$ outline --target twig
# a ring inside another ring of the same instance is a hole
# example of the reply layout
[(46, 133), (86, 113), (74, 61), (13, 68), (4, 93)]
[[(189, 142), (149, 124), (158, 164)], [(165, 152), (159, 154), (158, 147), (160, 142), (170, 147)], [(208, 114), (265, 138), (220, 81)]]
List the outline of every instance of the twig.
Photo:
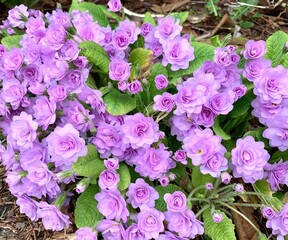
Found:
[[(131, 11), (124, 7), (123, 6), (124, 13), (127, 15), (140, 18), (144, 18), (145, 16), (145, 14), (139, 14)], [(161, 18), (159, 17), (163, 17), (166, 15), (161, 14), (157, 14), (151, 13), (151, 15), (154, 19), (154, 17)]]

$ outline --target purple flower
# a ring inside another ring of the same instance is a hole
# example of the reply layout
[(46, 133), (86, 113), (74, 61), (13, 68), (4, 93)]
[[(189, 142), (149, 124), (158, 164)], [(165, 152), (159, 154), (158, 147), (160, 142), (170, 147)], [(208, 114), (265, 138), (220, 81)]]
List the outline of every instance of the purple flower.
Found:
[(213, 126), (214, 122), (214, 119), (216, 115), (209, 107), (203, 106), (202, 105), (202, 109), (200, 113), (195, 115), (196, 119), (196, 121), (199, 125), (203, 125), (205, 127), (209, 127)]
[(274, 218), (276, 213), (275, 212), (271, 207), (268, 206), (262, 209), (262, 213), (263, 217), (267, 219), (271, 219)]
[(179, 191), (175, 191), (173, 194), (167, 193), (164, 195), (164, 199), (167, 205), (167, 207), (168, 211), (173, 212), (184, 212), (187, 208), (186, 201), (186, 197), (184, 193)]
[(209, 99), (208, 106), (211, 110), (214, 113), (218, 115), (221, 114), (225, 115), (229, 113), (233, 108), (233, 101), (229, 94), (225, 92), (221, 92), (223, 93), (218, 93), (214, 95)]
[(197, 83), (194, 79), (191, 78), (186, 80), (183, 84), (184, 85), (178, 85), (177, 88), (178, 92), (175, 96), (174, 100), (177, 108), (174, 110), (174, 114), (179, 115), (181, 115), (185, 113), (189, 116), (194, 113), (196, 114), (201, 112), (202, 108), (202, 105), (206, 102), (206, 98), (204, 95), (205, 90), (206, 90), (205, 86), (198, 84)]
[(204, 233), (204, 229), (201, 222), (196, 219), (194, 212), (189, 209), (185, 211), (180, 213), (178, 211), (177, 213), (173, 212), (165, 212), (165, 218), (168, 223), (168, 229), (173, 232), (175, 231), (181, 237), (186, 237), (190, 239), (194, 239), (196, 235), (200, 235)]
[(118, 190), (110, 191), (112, 190), (102, 190), (101, 192), (96, 194), (95, 198), (98, 202), (97, 207), (100, 213), (106, 217), (107, 219), (111, 220), (116, 219), (114, 220), (119, 221), (122, 219), (124, 223), (127, 221), (127, 217), (129, 216), (129, 212), (126, 206), (126, 204), (125, 200)]
[(213, 212), (212, 218), (215, 223), (220, 223), (223, 219), (223, 215), (221, 213), (215, 212), (214, 214)]
[(102, 219), (97, 226), (97, 231), (101, 232), (102, 236), (104, 240), (110, 240), (115, 239), (120, 240), (124, 240), (125, 231), (123, 227), (120, 223), (112, 221), (113, 220)]
[(60, 80), (66, 73), (68, 69), (68, 65), (66, 61), (62, 60), (45, 60), (43, 65), (41, 67), (42, 74), (44, 75), (44, 81), (46, 82), (50, 82), (54, 80)]
[(52, 179), (52, 173), (48, 168), (46, 164), (42, 162), (36, 162), (36, 163), (28, 168), (28, 172), (27, 177), (31, 182), (35, 183), (39, 186), (43, 186), (49, 183)]
[(54, 50), (58, 50), (64, 45), (66, 36), (66, 31), (64, 27), (60, 24), (58, 23), (54, 23), (56, 24), (50, 24), (46, 32), (45, 38), (44, 39), (46, 43), (50, 48)]
[(146, 238), (144, 233), (140, 231), (137, 224), (133, 223), (131, 226), (126, 229), (125, 234), (125, 240), (145, 240), (148, 238)]
[(268, 221), (266, 223), (266, 227), (271, 228), (272, 228), (272, 234), (277, 235), (277, 239), (282, 240), (284, 239), (284, 236), (288, 234), (288, 203), (286, 203), (280, 212), (276, 213), (275, 217), (268, 219)]
[(256, 59), (260, 58), (265, 55), (266, 51), (267, 53), (266, 45), (265, 41), (261, 40), (255, 42), (254, 40), (249, 40), (245, 45), (245, 51), (244, 49), (243, 55), (245, 59)]
[(159, 240), (189, 240), (186, 238), (182, 238), (176, 235), (175, 235), (172, 233), (168, 231), (165, 231), (165, 234), (160, 234), (158, 238), (156, 239)]
[(46, 139), (48, 152), (51, 156), (51, 161), (54, 162), (56, 167), (63, 165), (69, 166), (73, 163), (76, 162), (79, 156), (85, 156), (87, 153), (87, 149), (84, 139), (79, 137), (79, 132), (69, 123), (62, 127), (57, 126), (49, 135)]
[(42, 127), (42, 129), (45, 130), (47, 129), (49, 125), (54, 123), (56, 119), (56, 103), (54, 102), (50, 102), (46, 96), (42, 96), (38, 98), (37, 98), (33, 107), (34, 112), (34, 116), (40, 127), (41, 125)]
[(119, 83), (118, 81), (118, 89), (123, 92), (125, 92), (128, 88), (129, 85), (124, 81), (120, 81)]
[(217, 136), (214, 136), (212, 130), (207, 128), (204, 130), (195, 130), (195, 134), (186, 137), (183, 141), (183, 148), (186, 152), (188, 157), (192, 158), (192, 163), (195, 167), (200, 165), (200, 171), (204, 174), (210, 173), (209, 174), (214, 177), (219, 177), (222, 171), (228, 170), (228, 162), (226, 158), (225, 160), (224, 154), (226, 150), (221, 144), (221, 138)]
[(63, 11), (59, 9), (55, 9), (57, 10), (52, 11), (52, 14), (46, 14), (46, 16), (52, 24), (56, 23), (60, 24), (64, 27), (66, 28), (71, 27), (71, 25), (70, 16), (68, 12), (63, 12)]
[(131, 160), (136, 166), (135, 170), (142, 176), (144, 177), (148, 177), (152, 181), (161, 177), (161, 176), (169, 171), (169, 169), (173, 168), (177, 165), (172, 161), (170, 157), (171, 156), (171, 152), (167, 151), (165, 146), (163, 145), (165, 144), (159, 144), (158, 148), (150, 148), (146, 149), (144, 148), (138, 149), (138, 155), (136, 156)]
[(195, 70), (193, 74), (196, 79), (199, 77), (204, 78), (202, 77), (206, 75), (206, 77), (213, 76), (214, 80), (217, 82), (222, 82), (225, 77), (226, 71), (225, 73), (225, 69), (220, 66), (218, 66), (215, 62), (211, 61), (205, 61), (199, 69)]
[(142, 205), (146, 205), (149, 207), (154, 207), (155, 205), (155, 200), (159, 199), (159, 194), (157, 193), (155, 189), (145, 182), (142, 178), (138, 178), (135, 183), (131, 183), (129, 186), (128, 190), (126, 193), (127, 198), (128, 196), (127, 202), (131, 204), (133, 208), (141, 207)]
[(221, 175), (221, 182), (227, 185), (228, 184), (230, 183), (231, 179), (231, 175), (230, 174), (226, 172), (222, 172)]
[(104, 170), (100, 175), (99, 177), (98, 184), (99, 185), (101, 189), (115, 190), (117, 189), (117, 185), (120, 180), (120, 177), (118, 173), (112, 170)]
[(86, 227), (78, 229), (75, 233), (76, 237), (76, 240), (97, 240), (97, 237), (96, 232), (93, 232), (93, 229), (89, 227)]
[(122, 6), (121, 1), (119, 0), (109, 0), (108, 5), (109, 9), (108, 10), (113, 12), (117, 12), (121, 10)]
[(7, 19), (9, 22), (13, 27), (24, 28), (25, 24), (23, 20), (23, 16), (24, 18), (28, 18), (29, 15), (28, 8), (22, 4), (18, 6), (16, 6), (12, 9), (8, 11), (8, 17)]
[(288, 131), (286, 128), (270, 127), (264, 130), (266, 131), (263, 132), (263, 136), (271, 141), (268, 142), (270, 143), (268, 144), (273, 147), (277, 147), (281, 150), (279, 151), (284, 151), (288, 149), (288, 145), (287, 141)]
[(173, 95), (172, 95), (169, 93), (165, 92), (161, 95), (157, 95), (153, 98), (154, 102), (153, 109), (156, 111), (167, 112), (171, 112), (173, 110), (174, 106)]
[(173, 158), (174, 160), (181, 163), (186, 165), (187, 163), (186, 156), (186, 152), (183, 150), (178, 150), (174, 153)]
[(288, 185), (288, 174), (287, 176), (288, 168), (288, 162), (283, 162), (283, 160), (282, 160), (277, 163), (271, 164), (267, 163), (264, 167), (264, 168), (267, 173), (267, 181), (270, 185), (271, 189), (275, 191), (280, 190), (280, 184), (283, 184)]
[(286, 83), (287, 79), (287, 74), (288, 70), (281, 65), (280, 65), (275, 68), (269, 68), (265, 70), (265, 74), (263, 74), (258, 78), (254, 80), (254, 93), (259, 96), (262, 102), (269, 101), (275, 104), (279, 104), (283, 99), (288, 97), (288, 87)]
[(126, 149), (128, 145), (123, 143), (123, 135), (121, 131), (121, 129), (119, 125), (115, 125), (104, 123), (106, 122), (101, 122), (98, 127), (96, 135), (92, 142), (97, 148), (99, 152), (101, 157), (104, 158), (108, 157), (112, 154), (117, 157), (122, 155)]
[(67, 61), (72, 61), (76, 60), (80, 51), (78, 47), (78, 43), (72, 40), (67, 40), (64, 45), (63, 45), (59, 51), (59, 53), (60, 57), (61, 57)]
[(138, 222), (137, 221), (138, 228), (140, 231), (144, 233), (146, 238), (149, 239), (153, 239), (151, 238), (157, 239), (159, 235), (159, 233), (164, 231), (164, 227), (163, 222), (165, 218), (164, 214), (154, 208), (148, 208), (146, 205), (137, 216)]
[(256, 142), (252, 136), (248, 136), (243, 139), (238, 139), (236, 143), (236, 147), (231, 151), (232, 157), (231, 169), (233, 170), (233, 175), (237, 178), (241, 177), (245, 183), (253, 183), (258, 180), (263, 179), (264, 175), (264, 167), (268, 161), (270, 157), (268, 153), (264, 148), (264, 142)]
[(116, 158), (109, 158), (106, 160), (104, 160), (104, 164), (107, 169), (112, 171), (113, 170), (117, 170), (119, 167), (119, 160)]
[(83, 69), (79, 70), (77, 69), (75, 70), (69, 70), (61, 80), (60, 83), (64, 85), (66, 89), (72, 93), (77, 93), (81, 92), (84, 83), (88, 77), (89, 72), (88, 69)]
[(143, 91), (141, 82), (138, 80), (134, 80), (136, 81), (131, 82), (128, 87), (128, 91), (132, 94), (136, 94), (142, 91)]
[(42, 17), (29, 17), (29, 18), (25, 25), (26, 29), (26, 33), (32, 35), (33, 35), (38, 31), (44, 31), (45, 29), (45, 23)]
[(160, 90), (165, 89), (168, 85), (169, 84), (168, 80), (165, 75), (161, 74), (160, 74), (156, 76), (154, 80), (156, 88)]
[(162, 65), (166, 66), (171, 63), (171, 70), (176, 71), (180, 69), (187, 69), (189, 66), (189, 62), (193, 60), (194, 58), (194, 49), (186, 39), (179, 36), (172, 39), (174, 40), (169, 41), (163, 46), (164, 50), (164, 55), (162, 61)]
[(118, 50), (124, 50), (128, 47), (130, 43), (130, 39), (128, 33), (124, 30), (119, 29), (118, 31), (114, 32), (113, 36), (112, 34), (112, 38), (113, 46)]
[(129, 38), (129, 42), (132, 43), (136, 42), (136, 41), (138, 38), (138, 36), (141, 32), (141, 30), (137, 27), (135, 22), (133, 21), (129, 21), (128, 19), (124, 19), (126, 20), (120, 22), (118, 27), (116, 28), (116, 32), (120, 30), (122, 31), (123, 30), (128, 34)]
[(182, 26), (179, 25), (179, 20), (175, 21), (175, 19), (171, 16), (164, 18), (159, 18), (158, 20), (158, 24), (155, 29), (155, 37), (159, 39), (159, 41), (161, 44), (165, 44), (167, 41), (172, 40), (177, 36), (179, 36), (182, 30)]
[(144, 22), (141, 26), (141, 35), (145, 37), (146, 36), (151, 32), (154, 30), (154, 26), (150, 23), (145, 22), (145, 24)]
[(53, 85), (49, 87), (47, 91), (49, 95), (49, 100), (52, 102), (60, 102), (64, 100), (65, 99), (66, 99), (68, 93), (67, 92), (66, 88), (62, 85)]
[(67, 215), (65, 215), (58, 210), (55, 205), (50, 205), (46, 202), (43, 202), (43, 201), (39, 203), (39, 207), (37, 213), (40, 218), (42, 218), (42, 222), (44, 226), (44, 228), (48, 230), (59, 231), (63, 230), (64, 228), (66, 229), (68, 228), (70, 223), (69, 218)]
[(5, 69), (15, 71), (19, 69), (23, 63), (24, 58), (22, 53), (21, 49), (13, 47), (8, 51), (6, 52), (5, 53), (2, 58), (3, 64), (3, 65)]
[(245, 77), (250, 81), (254, 82), (253, 81), (261, 76), (263, 71), (266, 69), (271, 67), (272, 63), (270, 60), (265, 60), (262, 58), (258, 58), (260, 59), (256, 59), (246, 62), (245, 65), (243, 75)]
[(125, 81), (129, 79), (130, 75), (130, 67), (128, 63), (126, 61), (122, 60), (118, 59), (120, 60), (113, 60), (110, 62), (109, 69), (109, 78), (113, 80), (120, 81)]
[(168, 186), (168, 185), (170, 181), (168, 177), (164, 175), (159, 178), (159, 183), (160, 181), (161, 186), (165, 187)]
[(33, 221), (38, 221), (39, 217), (37, 214), (38, 204), (38, 202), (37, 202), (31, 198), (30, 199), (27, 195), (23, 195), (18, 197), (16, 202), (17, 204), (20, 208), (20, 213), (25, 214)]
[(210, 189), (211, 191), (214, 187), (212, 183), (206, 183), (205, 186), (206, 189), (210, 191)]
[(235, 187), (235, 191), (241, 193), (244, 191), (244, 186), (241, 184), (237, 184)]
[(124, 134), (123, 141), (125, 143), (130, 143), (132, 147), (132, 148), (136, 149), (142, 147), (148, 148), (151, 144), (158, 141), (159, 139), (159, 128), (158, 124), (154, 122), (153, 118), (149, 117), (145, 117), (142, 113), (137, 113), (134, 115), (129, 115), (125, 116), (124, 121), (124, 125), (122, 125), (122, 130)]
[(21, 112), (19, 116), (14, 116), (10, 125), (11, 131), (10, 135), (13, 140), (18, 147), (24, 150), (25, 149), (31, 148), (33, 145), (33, 141), (37, 138), (36, 131), (38, 127), (38, 123), (32, 120), (32, 116), (23, 111), (24, 112)]

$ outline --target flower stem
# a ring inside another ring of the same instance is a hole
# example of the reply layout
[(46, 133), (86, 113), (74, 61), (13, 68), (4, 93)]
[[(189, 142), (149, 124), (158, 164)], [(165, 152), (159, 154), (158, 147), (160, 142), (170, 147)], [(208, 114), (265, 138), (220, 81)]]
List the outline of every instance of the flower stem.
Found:
[(207, 188), (206, 187), (205, 185), (200, 185), (202, 186), (199, 186), (193, 189), (188, 196), (189, 201), (191, 197), (192, 199), (193, 194), (197, 192), (199, 190), (203, 188)]
[(197, 212), (195, 216), (196, 218), (202, 214), (203, 212), (209, 208), (211, 207), (209, 205), (205, 205), (201, 210)]
[(259, 234), (260, 235), (262, 234), (260, 230), (256, 227), (254, 223), (243, 214), (234, 208), (227, 204), (223, 202), (218, 202), (222, 205), (228, 208), (233, 211), (239, 215), (249, 223)]

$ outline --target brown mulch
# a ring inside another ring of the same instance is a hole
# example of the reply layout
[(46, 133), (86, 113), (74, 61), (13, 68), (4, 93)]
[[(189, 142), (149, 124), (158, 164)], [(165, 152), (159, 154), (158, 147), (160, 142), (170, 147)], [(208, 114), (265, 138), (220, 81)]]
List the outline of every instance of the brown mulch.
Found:
[[(139, 1), (131, 0), (122, 1), (124, 7), (135, 13), (144, 14), (148, 11), (158, 14), (168, 14), (173, 11), (189, 11), (190, 14), (188, 19), (184, 24), (183, 32), (188, 33), (192, 33), (195, 38), (201, 41), (209, 42), (210, 35), (218, 34), (222, 37), (230, 33), (238, 37), (231, 38), (231, 44), (240, 45), (244, 45), (247, 39), (265, 39), (277, 30), (288, 32), (288, 2), (286, 6), (280, 4), (275, 8), (269, 8), (267, 0), (260, 0), (259, 5), (267, 7), (267, 9), (256, 9), (263, 16), (253, 19), (254, 27), (247, 29), (242, 28), (238, 31), (235, 30), (235, 25), (239, 25), (228, 16), (232, 9), (228, 5), (236, 1), (220, 0), (218, 5), (221, 9), (221, 17), (217, 18), (207, 12), (206, 8), (207, 0), (141, 0)], [(15, 199), (10, 193), (5, 182), (5, 170), (0, 165), (0, 240), (22, 240), (75, 239), (73, 232), (76, 228), (73, 226), (65, 232), (56, 233), (51, 231), (44, 230), (42, 224), (38, 222), (34, 222), (30, 220), (24, 215), (19, 213), (19, 207), (15, 204)], [(71, 0), (61, 0), (57, 1), (51, 0), (41, 0), (34, 8), (47, 12), (51, 11), (56, 8), (56, 2), (60, 3), (65, 10), (69, 9)], [(7, 17), (8, 7), (1, 3), (0, 6), (0, 21)], [(100, 0), (98, 1), (89, 1), (99, 4), (107, 4), (107, 0)], [(140, 19), (135, 18), (136, 21), (140, 21)], [(284, 0), (283, 3), (288, 1)]]

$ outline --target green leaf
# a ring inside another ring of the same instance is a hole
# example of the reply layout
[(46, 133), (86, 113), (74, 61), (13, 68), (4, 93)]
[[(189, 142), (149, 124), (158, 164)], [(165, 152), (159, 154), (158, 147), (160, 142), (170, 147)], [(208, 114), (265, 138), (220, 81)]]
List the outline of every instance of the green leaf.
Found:
[(118, 174), (120, 175), (120, 180), (118, 184), (118, 189), (119, 191), (123, 191), (123, 190), (127, 189), (131, 182), (131, 177), (128, 166), (126, 164), (122, 163), (121, 163), (118, 170)]
[(234, 106), (231, 112), (229, 112), (228, 116), (230, 117), (237, 118), (247, 113), (248, 111), (251, 107), (251, 102), (255, 97), (252, 90), (249, 91), (248, 90), (245, 96), (244, 96), (234, 103)]
[[(207, 183), (214, 183), (215, 179), (209, 174), (202, 174), (199, 166), (194, 166), (192, 170), (192, 184), (193, 188), (195, 188), (199, 186), (204, 185)], [(205, 190), (199, 190), (199, 192), (203, 192)]]
[(214, 51), (215, 47), (204, 43), (196, 42), (191, 42), (191, 44), (194, 48), (194, 53), (195, 59), (193, 60), (189, 63), (189, 67), (186, 69), (181, 69), (177, 71), (172, 71), (169, 66), (169, 68), (168, 73), (169, 77), (182, 77), (186, 75), (192, 74), (196, 69), (200, 68), (204, 61), (211, 60), (214, 58)]
[(154, 27), (156, 24), (156, 23), (150, 12), (146, 12), (146, 13), (143, 20), (144, 23), (151, 23)]
[(98, 5), (91, 3), (87, 2), (83, 2), (79, 4), (77, 8), (79, 10), (82, 12), (88, 10), (89, 12), (93, 17), (94, 21), (97, 21), (99, 25), (106, 27), (109, 23), (109, 22), (101, 7)]
[(164, 187), (160, 185), (156, 186), (155, 189), (158, 193), (159, 195), (159, 199), (156, 200), (155, 204), (155, 208), (160, 211), (163, 212), (167, 211), (167, 207), (166, 203), (163, 198), (166, 193), (171, 193), (171, 194), (175, 192), (176, 191), (182, 191), (182, 189), (181, 188), (177, 186), (172, 184), (169, 184), (165, 187)]
[(88, 227), (95, 228), (99, 222), (100, 221), (101, 221), (103, 217), (100, 213), (97, 208), (97, 202), (94, 197), (97, 192), (98, 194), (99, 188), (95, 185), (90, 185), (79, 197), (77, 200), (76, 204), (75, 213), (75, 223), (78, 229), (79, 228)]
[(274, 152), (269, 161), (271, 163), (279, 162), (282, 158), (283, 161), (287, 161), (288, 159), (288, 150), (284, 151), (276, 150), (278, 151)]
[(104, 14), (109, 17), (116, 20), (116, 21), (120, 22), (121, 20), (121, 19), (118, 14), (117, 14), (113, 12), (108, 10), (105, 6), (100, 4), (101, 5), (96, 5), (99, 7), (100, 7)]
[(93, 145), (87, 145), (87, 149), (88, 151), (87, 155), (83, 157), (79, 157), (77, 161), (72, 166), (73, 169), (77, 175), (92, 178), (94, 178), (98, 177), (105, 168), (103, 161), (100, 159), (97, 151), (95, 146)]
[(282, 56), (281, 63), (285, 68), (288, 68), (288, 53), (286, 53)]
[(211, 213), (211, 209), (209, 209), (203, 212), (204, 230), (205, 234), (209, 236), (212, 240), (221, 240), (225, 239), (230, 240), (236, 240), (236, 236), (234, 230), (235, 227), (231, 219), (228, 218), (224, 212), (220, 212), (223, 216), (223, 220), (219, 223), (215, 223), (213, 220)]
[(269, 140), (263, 137), (263, 133), (266, 128), (264, 127), (262, 127), (260, 128), (246, 132), (243, 136), (243, 138), (247, 136), (252, 136), (256, 141), (260, 141), (264, 142), (265, 146), (269, 147)]
[(212, 128), (216, 135), (220, 136), (223, 140), (227, 140), (231, 139), (231, 136), (226, 133), (222, 128), (220, 125), (219, 118), (220, 117), (216, 117), (214, 120), (214, 126), (213, 124)]
[(130, 53), (129, 62), (132, 63), (132, 66), (138, 66), (142, 68), (147, 68), (151, 62), (153, 58), (153, 52), (150, 50), (142, 48), (136, 48)]
[(92, 41), (85, 41), (80, 43), (81, 54), (85, 56), (86, 56), (90, 63), (92, 63), (101, 69), (104, 73), (108, 73), (109, 71), (109, 67), (110, 61), (108, 56), (104, 49), (98, 44)]
[(71, 7), (70, 5), (69, 11), (70, 15), (73, 11), (73, 10), (77, 10), (78, 8), (78, 4), (79, 6), (78, 0), (72, 0)]
[(15, 47), (20, 48), (20, 44), (19, 43), (23, 36), (24, 35), (15, 35), (11, 36), (7, 36), (3, 38), (2, 37), (1, 44), (3, 44), (8, 50), (11, 49), (11, 47)]
[(170, 16), (172, 16), (175, 20), (179, 20), (179, 24), (182, 25), (183, 25), (183, 24), (187, 19), (189, 15), (189, 12), (185, 11), (187, 12), (175, 12), (170, 14)]
[(111, 88), (109, 92), (103, 97), (104, 103), (106, 104), (106, 108), (107, 112), (114, 116), (124, 115), (128, 113), (133, 110), (136, 106), (136, 102), (135, 102), (134, 98), (126, 94), (124, 94), (114, 88)]
[(272, 66), (275, 67), (280, 64), (280, 62), (284, 53), (285, 48), (285, 44), (288, 40), (288, 34), (285, 34), (287, 33), (280, 31), (278, 31), (272, 35), (267, 39), (266, 44), (267, 52), (265, 56), (267, 58), (271, 60), (272, 62)]
[(241, 27), (245, 29), (248, 29), (254, 27), (255, 24), (253, 22), (249, 21), (242, 21), (239, 23), (240, 27)]
[(214, 35), (216, 36), (212, 36), (210, 39), (211, 44), (215, 47), (220, 47), (222, 45), (220, 40), (219, 35)]
[(261, 233), (258, 237), (258, 240), (268, 240), (267, 236), (265, 234)]
[(85, 80), (85, 84), (89, 87), (93, 89), (97, 89), (97, 87), (95, 81), (91, 75), (89, 73), (89, 75), (86, 81)]

